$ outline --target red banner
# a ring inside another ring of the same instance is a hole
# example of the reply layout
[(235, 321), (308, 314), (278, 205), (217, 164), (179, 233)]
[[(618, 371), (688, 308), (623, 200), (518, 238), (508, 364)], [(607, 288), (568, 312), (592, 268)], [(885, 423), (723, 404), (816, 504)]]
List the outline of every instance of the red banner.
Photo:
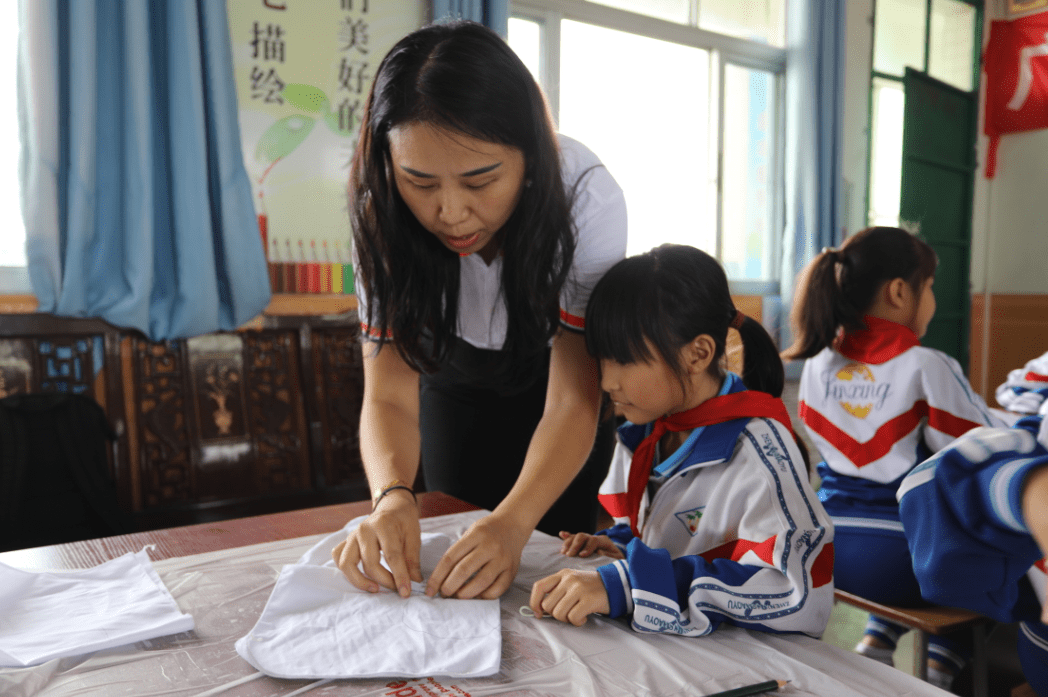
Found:
[(986, 74), (986, 107), (984, 131), (990, 138), (986, 172), (987, 179), (995, 175), (998, 144), (1001, 134), (1048, 128), (1048, 12), (1009, 21), (996, 21), (992, 22), (990, 39), (984, 55), (983, 63)]

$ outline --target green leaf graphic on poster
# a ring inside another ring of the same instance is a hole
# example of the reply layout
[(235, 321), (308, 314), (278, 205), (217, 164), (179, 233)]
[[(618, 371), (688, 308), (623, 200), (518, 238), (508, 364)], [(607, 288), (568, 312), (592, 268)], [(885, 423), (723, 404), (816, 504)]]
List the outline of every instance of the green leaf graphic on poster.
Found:
[(359, 121), (359, 117), (355, 117), (351, 116), (347, 119), (348, 123), (341, 123), (340, 113), (335, 112), (329, 112), (323, 116), (324, 122), (333, 133), (344, 137), (348, 137), (352, 135), (354, 124)]
[(279, 119), (263, 133), (259, 140), (255, 154), (256, 159), (266, 163), (273, 163), (289, 154), (305, 140), (315, 125), (315, 118), (296, 114)]
[(322, 112), (327, 114), (330, 108), (328, 97), (324, 91), (314, 86), (300, 83), (292, 83), (285, 86), (281, 94), (290, 104), (304, 111), (312, 113)]

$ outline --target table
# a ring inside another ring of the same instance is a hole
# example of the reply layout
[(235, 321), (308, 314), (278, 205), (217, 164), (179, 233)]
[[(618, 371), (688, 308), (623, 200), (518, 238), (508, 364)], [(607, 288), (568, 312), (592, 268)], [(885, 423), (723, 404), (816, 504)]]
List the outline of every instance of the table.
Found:
[[(195, 631), (19, 670), (0, 670), (0, 695), (100, 695), (211, 696), (371, 695), (375, 697), (420, 697), (502, 695), (704, 695), (769, 679), (792, 681), (779, 695), (828, 695), (847, 697), (891, 695), (938, 696), (949, 694), (902, 672), (808, 637), (769, 634), (725, 626), (703, 639), (641, 634), (631, 629), (627, 621), (593, 617), (581, 629), (548, 619), (525, 618), (519, 613), (535, 580), (566, 566), (596, 567), (601, 560), (568, 559), (559, 554), (560, 540), (535, 531), (523, 553), (520, 574), (501, 601), (503, 647), (501, 672), (488, 678), (454, 680), (437, 676), (415, 680), (372, 679), (311, 682), (273, 679), (259, 674), (236, 653), (232, 644), (251, 629), (263, 609), (279, 570), (354, 516), (368, 513), (368, 502), (361, 502), (0, 554), (0, 561), (25, 568), (83, 568), (151, 543), (155, 569), (183, 610), (195, 616)], [(484, 512), (441, 493), (421, 495), (422, 529), (457, 537)]]
[[(82, 569), (91, 567), (129, 552), (136, 552), (151, 544), (150, 559), (156, 561), (268, 542), (297, 538), (337, 530), (349, 520), (371, 512), (370, 501), (359, 501), (280, 513), (156, 530), (64, 544), (0, 553), (0, 562), (28, 570)], [(418, 494), (421, 516), (425, 518), (474, 510), (478, 510), (476, 506), (441, 492), (429, 492)]]

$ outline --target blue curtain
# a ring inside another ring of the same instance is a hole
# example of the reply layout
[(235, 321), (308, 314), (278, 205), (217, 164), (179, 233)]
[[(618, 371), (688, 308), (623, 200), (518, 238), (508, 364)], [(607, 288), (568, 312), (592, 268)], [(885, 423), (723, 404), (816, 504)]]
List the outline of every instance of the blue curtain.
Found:
[[(788, 0), (785, 153), (785, 221), (780, 290), (784, 317), (788, 317), (793, 303), (795, 277), (823, 247), (838, 245), (842, 240), (842, 166), (843, 98), (845, 3), (834, 0)], [(780, 338), (783, 348), (792, 342), (789, 321), (782, 321)]]
[(492, 29), (505, 38), (508, 34), (509, 0), (432, 0), (432, 18), (436, 21), (451, 19), (464, 19), (479, 22)]
[(101, 317), (116, 325), (138, 329), (156, 341), (236, 328), (262, 311), (271, 297), (264, 255), (241, 151), (226, 4), (223, 0), (22, 0), (20, 6), (19, 89), (23, 150), (20, 164), (30, 277), (40, 310), (66, 316)]

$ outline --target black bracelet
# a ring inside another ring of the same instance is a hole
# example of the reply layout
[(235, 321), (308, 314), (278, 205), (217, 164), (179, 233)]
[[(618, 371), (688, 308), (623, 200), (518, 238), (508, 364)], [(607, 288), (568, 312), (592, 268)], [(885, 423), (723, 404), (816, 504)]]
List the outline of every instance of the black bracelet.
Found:
[(417, 505), (417, 496), (411, 487), (404, 485), (394, 485), (382, 490), (373, 501), (372, 512), (376, 509), (378, 504), (384, 496), (392, 491), (399, 489), (408, 490)]

